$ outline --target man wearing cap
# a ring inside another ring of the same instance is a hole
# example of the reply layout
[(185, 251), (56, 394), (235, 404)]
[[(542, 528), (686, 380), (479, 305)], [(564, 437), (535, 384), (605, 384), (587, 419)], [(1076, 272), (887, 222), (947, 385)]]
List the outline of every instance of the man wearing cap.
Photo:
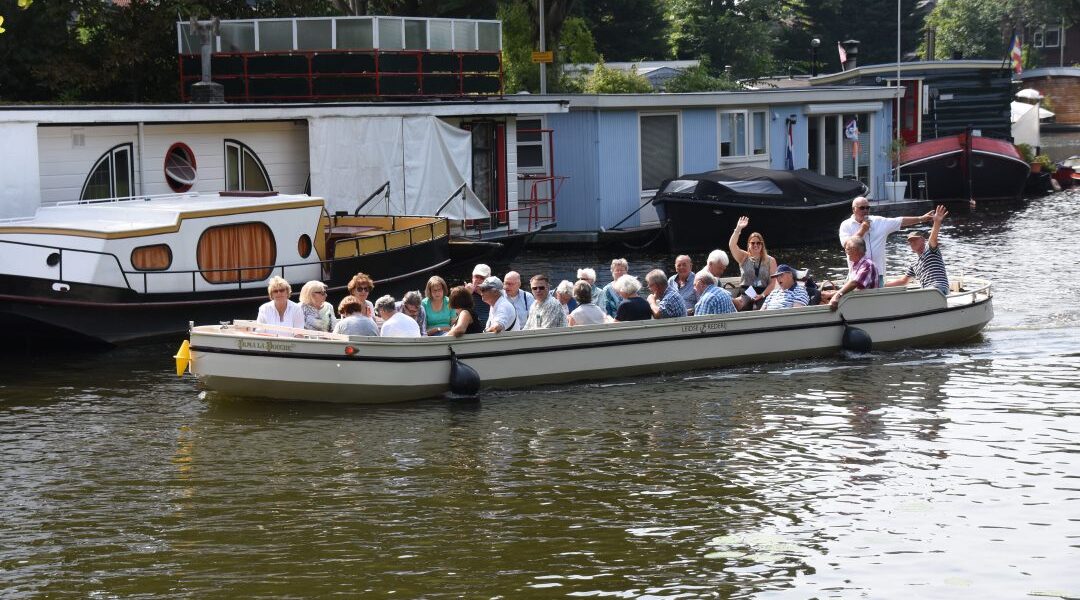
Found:
[(809, 302), (809, 298), (804, 288), (797, 285), (795, 269), (785, 264), (779, 264), (775, 273), (771, 273), (771, 278), (776, 278), (777, 284), (766, 298), (761, 310), (771, 310), (806, 306)]
[(836, 292), (822, 292), (823, 302), (827, 300), (831, 310), (836, 310), (840, 299), (843, 295), (858, 289), (871, 289), (879, 287), (879, 276), (874, 265), (866, 254), (866, 240), (859, 236), (852, 236), (845, 245), (845, 250), (848, 260), (851, 265), (847, 282)]
[(490, 308), (483, 300), (478, 288), (487, 278), (491, 276), (491, 270), (489, 266), (485, 264), (477, 264), (472, 271), (471, 281), (465, 284), (465, 288), (472, 294), (474, 307), (475, 316), (479, 322), (486, 322)]
[[(857, 236), (866, 239), (866, 254), (874, 265), (879, 278), (883, 278), (885, 270), (886, 242), (888, 235), (897, 231), (903, 227), (907, 227), (920, 223), (931, 222), (933, 215), (933, 210), (919, 216), (886, 218), (870, 215), (870, 203), (867, 198), (860, 196), (852, 200), (852, 216), (841, 223), (839, 230), (840, 244), (846, 248), (846, 243), (849, 238)], [(884, 284), (883, 279), (879, 279), (878, 287)], [(849, 260), (849, 268), (853, 265)]]
[(939, 205), (934, 212), (933, 219), (933, 224), (928, 240), (923, 232), (912, 232), (907, 237), (908, 244), (917, 257), (916, 261), (909, 266), (906, 274), (902, 277), (890, 281), (885, 285), (890, 286), (906, 285), (915, 278), (923, 288), (932, 288), (937, 289), (946, 296), (949, 292), (949, 283), (945, 267), (938, 244), (938, 237), (942, 222), (948, 213), (944, 206)]
[(497, 277), (492, 276), (485, 279), (478, 287), (484, 303), (491, 307), (485, 326), (485, 332), (496, 333), (509, 330), (516, 325), (516, 312), (513, 306), (505, 297), (503, 293), (504, 286), (501, 280)]

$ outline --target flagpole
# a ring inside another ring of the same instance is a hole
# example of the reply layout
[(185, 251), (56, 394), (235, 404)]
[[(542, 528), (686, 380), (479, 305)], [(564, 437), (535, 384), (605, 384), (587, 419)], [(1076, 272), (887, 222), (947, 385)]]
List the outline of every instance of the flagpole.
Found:
[[(900, 125), (901, 123), (900, 115), (901, 105), (900, 93), (901, 81), (901, 68), (900, 64), (901, 58), (901, 1), (897, 0), (897, 24), (896, 79), (897, 90), (896, 101), (896, 111), (895, 120), (897, 124), (896, 131), (897, 141), (902, 137)], [(896, 161), (896, 169), (894, 181), (899, 181), (900, 177), (899, 173), (900, 167), (899, 157)]]

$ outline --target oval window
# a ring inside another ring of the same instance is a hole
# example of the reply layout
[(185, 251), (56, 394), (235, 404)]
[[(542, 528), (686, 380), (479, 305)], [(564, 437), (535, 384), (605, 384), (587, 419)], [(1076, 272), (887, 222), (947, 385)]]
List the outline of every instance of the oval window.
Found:
[(172, 255), (170, 247), (165, 244), (156, 244), (158, 245), (141, 246), (132, 250), (131, 257), (131, 263), (133, 268), (137, 270), (148, 271), (159, 271), (168, 269), (172, 261)]
[(181, 193), (190, 190), (197, 180), (197, 167), (195, 157), (190, 148), (185, 143), (173, 143), (165, 155), (164, 172), (167, 184), (174, 192)]
[(312, 242), (310, 237), (306, 234), (302, 234), (298, 241), (298, 253), (301, 258), (307, 258), (310, 254), (312, 250)]

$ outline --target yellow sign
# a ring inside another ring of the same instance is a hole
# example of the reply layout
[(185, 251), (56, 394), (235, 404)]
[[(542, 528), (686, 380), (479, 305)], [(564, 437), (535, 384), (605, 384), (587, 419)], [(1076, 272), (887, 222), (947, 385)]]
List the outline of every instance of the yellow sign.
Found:
[(553, 51), (533, 51), (531, 54), (531, 59), (533, 63), (553, 63)]

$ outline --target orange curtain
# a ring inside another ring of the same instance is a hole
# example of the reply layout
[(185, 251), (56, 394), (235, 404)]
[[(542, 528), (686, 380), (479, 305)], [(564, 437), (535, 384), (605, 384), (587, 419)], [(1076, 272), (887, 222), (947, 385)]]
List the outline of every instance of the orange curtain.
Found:
[[(273, 234), (269, 227), (262, 223), (244, 223), (213, 227), (206, 230), (200, 239), (197, 250), (197, 262), (204, 278), (210, 283), (232, 283), (240, 281), (256, 281), (265, 279), (271, 275), (276, 257), (276, 246)], [(216, 269), (230, 269), (221, 271)]]
[(172, 261), (172, 254), (168, 245), (162, 244), (139, 247), (133, 250), (131, 256), (131, 262), (133, 267), (138, 270), (149, 271), (158, 271), (168, 269)]

